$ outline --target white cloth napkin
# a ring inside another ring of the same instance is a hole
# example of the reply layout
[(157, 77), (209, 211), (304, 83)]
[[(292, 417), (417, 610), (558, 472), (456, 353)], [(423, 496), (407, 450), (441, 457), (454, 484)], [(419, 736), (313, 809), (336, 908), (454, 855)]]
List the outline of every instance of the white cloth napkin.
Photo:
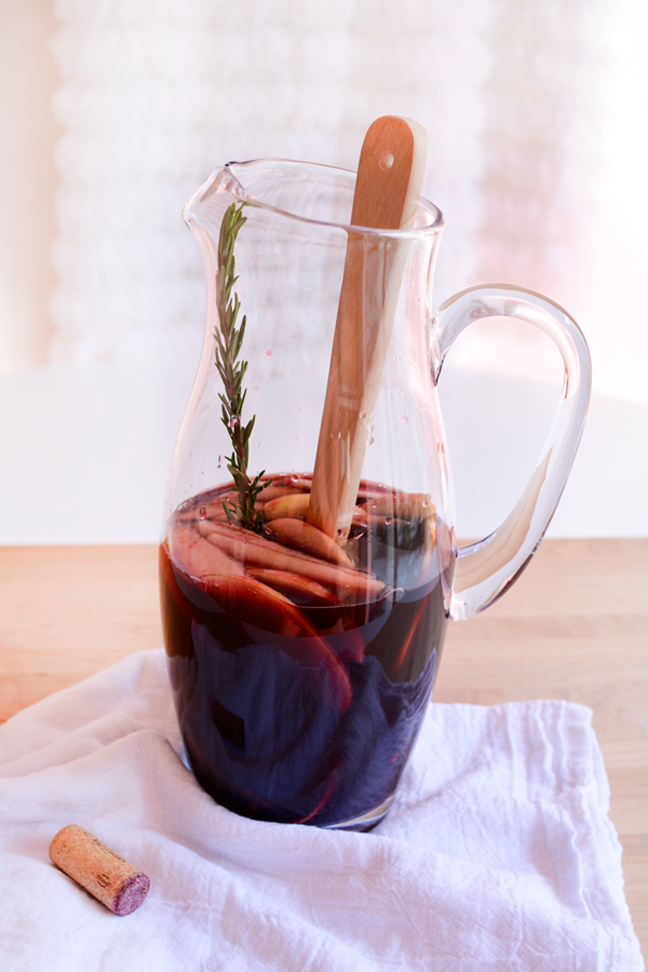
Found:
[[(255, 822), (228, 812), (204, 793), (178, 756), (181, 745), (162, 651), (136, 654), (81, 684), (43, 700), (0, 726), (0, 968), (2, 972), (196, 970), (311, 972), (382, 970), (602, 972), (633, 972), (644, 967), (624, 897), (620, 846), (608, 815), (609, 787), (587, 708), (560, 701), (515, 703), (494, 707), (432, 704), (390, 816), (370, 834), (331, 832), (307, 826)], [(150, 875), (152, 889), (142, 907), (126, 918), (116, 917), (48, 862), (48, 844), (57, 831), (70, 822), (81, 825)]]

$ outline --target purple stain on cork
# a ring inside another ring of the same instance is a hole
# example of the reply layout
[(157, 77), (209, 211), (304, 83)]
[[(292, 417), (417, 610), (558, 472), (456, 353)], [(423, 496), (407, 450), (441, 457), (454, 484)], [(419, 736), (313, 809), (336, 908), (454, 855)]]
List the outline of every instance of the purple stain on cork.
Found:
[(142, 904), (150, 888), (150, 880), (142, 871), (116, 853), (87, 831), (76, 825), (69, 825), (57, 833), (50, 844), (49, 855), (52, 862), (114, 913), (119, 916), (129, 915)]
[(121, 916), (127, 916), (140, 907), (147, 895), (150, 887), (150, 880), (144, 873), (140, 871), (125, 880), (119, 889), (115, 896), (112, 909), (115, 914)]

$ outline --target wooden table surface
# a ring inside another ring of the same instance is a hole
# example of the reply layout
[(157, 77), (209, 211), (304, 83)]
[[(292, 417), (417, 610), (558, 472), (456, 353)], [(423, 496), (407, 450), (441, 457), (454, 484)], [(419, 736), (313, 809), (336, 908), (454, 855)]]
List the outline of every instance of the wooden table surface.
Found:
[[(536, 698), (563, 698), (590, 706), (594, 712), (594, 725), (604, 757), (612, 792), (610, 816), (621, 839), (627, 900), (645, 956), (648, 951), (648, 539), (545, 540), (529, 568), (501, 601), (472, 621), (451, 625), (435, 694), (436, 700), (489, 704)], [(39, 699), (83, 679), (135, 651), (162, 646), (157, 587), (157, 552), (154, 546), (0, 547), (0, 721)]]

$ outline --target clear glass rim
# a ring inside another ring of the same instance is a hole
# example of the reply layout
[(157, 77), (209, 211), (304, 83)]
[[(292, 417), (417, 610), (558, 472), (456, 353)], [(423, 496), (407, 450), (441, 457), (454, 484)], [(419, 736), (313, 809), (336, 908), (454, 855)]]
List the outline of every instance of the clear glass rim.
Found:
[(318, 220), (296, 214), (271, 205), (255, 195), (245, 185), (245, 173), (259, 166), (270, 167), (277, 166), (298, 168), (302, 170), (312, 170), (313, 174), (328, 172), (342, 175), (355, 179), (356, 173), (351, 170), (317, 163), (303, 162), (278, 158), (269, 158), (239, 162), (233, 161), (228, 163), (210, 177), (203, 188), (202, 198), (206, 187), (211, 185), (221, 172), (227, 172), (233, 184), (234, 195), (242, 201), (304, 224), (328, 228), (340, 229), (350, 233), (383, 237), (410, 238), (415, 239), (425, 235), (435, 235), (444, 228), (444, 218), (441, 209), (423, 197), (420, 198), (418, 210), (420, 219), (422, 213), (428, 217), (428, 221), (417, 227), (393, 230), (375, 228)]

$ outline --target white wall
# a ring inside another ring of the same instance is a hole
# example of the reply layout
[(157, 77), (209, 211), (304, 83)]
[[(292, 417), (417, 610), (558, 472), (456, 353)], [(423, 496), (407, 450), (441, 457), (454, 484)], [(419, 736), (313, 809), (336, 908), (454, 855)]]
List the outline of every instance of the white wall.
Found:
[[(188, 356), (145, 369), (136, 365), (53, 366), (12, 375), (0, 380), (0, 453), (4, 458), (0, 492), (0, 542), (7, 544), (158, 542), (164, 488), (173, 447), (194, 375), (195, 360)], [(445, 366), (439, 386), (456, 488), (457, 526), (461, 538), (486, 536), (512, 509), (533, 471), (552, 418), (560, 390), (549, 384)], [(592, 401), (589, 420), (568, 486), (547, 535), (552, 536), (648, 536), (648, 450), (636, 448), (637, 438), (648, 442), (648, 409), (595, 394)]]

